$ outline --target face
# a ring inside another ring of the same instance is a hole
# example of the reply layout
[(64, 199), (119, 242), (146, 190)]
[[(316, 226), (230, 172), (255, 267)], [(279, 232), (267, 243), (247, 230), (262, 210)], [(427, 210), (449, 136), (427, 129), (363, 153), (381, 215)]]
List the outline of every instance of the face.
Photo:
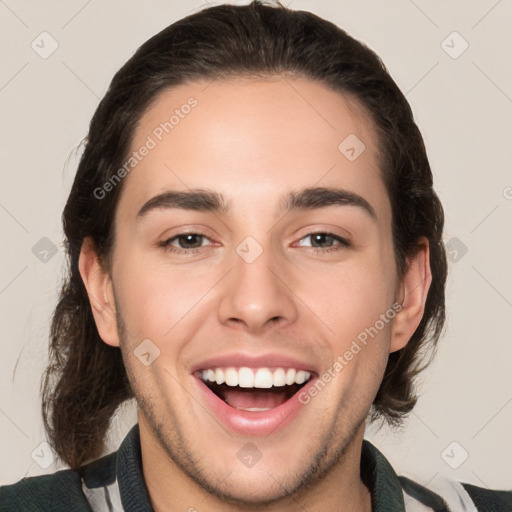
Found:
[(311, 80), (272, 78), (192, 83), (167, 90), (158, 97), (137, 126), (131, 150), (143, 155), (125, 179), (115, 218), (116, 235), (111, 271), (103, 283), (117, 322), (94, 311), (100, 334), (107, 343), (120, 346), (139, 409), (141, 436), (152, 436), (171, 465), (189, 476), (213, 494), (244, 503), (269, 502), (304, 487), (340, 467), (356, 438), (361, 441), (366, 415), (378, 389), (390, 351), (399, 349), (407, 342), (407, 324), (397, 324), (405, 313), (397, 305), (403, 284), (396, 274), (391, 229), (391, 207), (381, 174), (376, 137), (369, 119), (355, 102)]

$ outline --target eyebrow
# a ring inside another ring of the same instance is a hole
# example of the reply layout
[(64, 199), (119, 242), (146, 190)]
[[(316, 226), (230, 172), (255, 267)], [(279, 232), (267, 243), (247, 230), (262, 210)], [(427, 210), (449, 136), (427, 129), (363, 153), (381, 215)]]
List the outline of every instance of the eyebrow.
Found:
[[(284, 213), (296, 210), (307, 210), (325, 208), (331, 206), (355, 206), (360, 208), (368, 214), (374, 221), (377, 217), (375, 211), (369, 202), (361, 196), (353, 192), (339, 188), (327, 187), (311, 187), (288, 193), (280, 199), (280, 209)], [(229, 210), (222, 194), (206, 189), (192, 189), (185, 191), (167, 191), (151, 198), (141, 207), (137, 214), (138, 219), (145, 217), (151, 210), (172, 208), (205, 212), (224, 213)]]

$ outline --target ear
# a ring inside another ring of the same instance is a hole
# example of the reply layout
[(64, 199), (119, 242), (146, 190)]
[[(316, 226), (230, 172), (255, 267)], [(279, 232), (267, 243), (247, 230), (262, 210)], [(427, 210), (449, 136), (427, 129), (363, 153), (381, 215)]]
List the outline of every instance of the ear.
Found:
[(420, 323), (423, 315), (428, 292), (432, 279), (430, 264), (429, 243), (427, 239), (423, 237), (420, 241), (420, 245), (416, 253), (407, 259), (407, 269), (402, 279), (400, 286), (400, 293), (397, 300), (402, 305), (402, 309), (397, 313), (394, 319), (390, 347), (390, 353), (401, 349), (406, 346), (412, 336)]
[(117, 328), (115, 302), (111, 277), (104, 268), (96, 251), (94, 243), (90, 237), (86, 237), (83, 241), (79, 258), (79, 270), (86, 289), (97, 328), (100, 336), (105, 343), (112, 346), (119, 346), (119, 336)]

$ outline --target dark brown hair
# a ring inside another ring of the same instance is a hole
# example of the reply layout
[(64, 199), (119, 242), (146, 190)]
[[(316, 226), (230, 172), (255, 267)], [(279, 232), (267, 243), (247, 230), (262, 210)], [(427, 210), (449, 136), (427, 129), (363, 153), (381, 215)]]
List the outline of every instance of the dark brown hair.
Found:
[(122, 187), (122, 182), (101, 199), (93, 192), (111, 179), (126, 159), (137, 123), (153, 100), (166, 88), (196, 80), (286, 73), (314, 80), (355, 99), (369, 114), (378, 132), (382, 156), (381, 169), (392, 206), (394, 247), (399, 275), (403, 275), (408, 257), (416, 251), (421, 237), (428, 238), (433, 279), (428, 295), (423, 319), (406, 347), (390, 355), (383, 380), (372, 407), (372, 420), (383, 418), (393, 425), (400, 425), (402, 417), (413, 409), (417, 399), (413, 384), (414, 377), (430, 362), (445, 319), (444, 291), (447, 267), (442, 235), (444, 220), (442, 206), (432, 187), (432, 175), (422, 139), (407, 101), (375, 53), (334, 25), (308, 12), (290, 10), (277, 3), (269, 5), (256, 1), (246, 6), (221, 5), (202, 10), (171, 25), (147, 41), (116, 74), (93, 116), (78, 170), (62, 216), (69, 269), (51, 322), (50, 361), (42, 382), (43, 417), (49, 440), (57, 454), (73, 468), (99, 456), (104, 448), (104, 440), (112, 417), (120, 404), (133, 396), (119, 350), (104, 343), (97, 332), (87, 294), (78, 269), (79, 254), (84, 237), (91, 236), (98, 253), (108, 267), (114, 239), (114, 214)]

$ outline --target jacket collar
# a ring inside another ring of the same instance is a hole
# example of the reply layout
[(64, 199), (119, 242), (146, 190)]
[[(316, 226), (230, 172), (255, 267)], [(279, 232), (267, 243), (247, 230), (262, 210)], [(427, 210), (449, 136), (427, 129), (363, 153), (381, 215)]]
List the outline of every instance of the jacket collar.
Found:
[[(361, 462), (361, 478), (364, 484), (371, 490), (372, 512), (405, 512), (405, 508), (402, 488), (398, 477), (390, 464), (380, 451), (368, 441), (364, 440), (362, 445)], [(143, 477), (139, 427), (137, 423), (131, 429), (120, 446), (116, 458), (116, 473), (123, 507), (128, 512), (134, 511), (141, 512), (153, 512), (146, 485)]]

